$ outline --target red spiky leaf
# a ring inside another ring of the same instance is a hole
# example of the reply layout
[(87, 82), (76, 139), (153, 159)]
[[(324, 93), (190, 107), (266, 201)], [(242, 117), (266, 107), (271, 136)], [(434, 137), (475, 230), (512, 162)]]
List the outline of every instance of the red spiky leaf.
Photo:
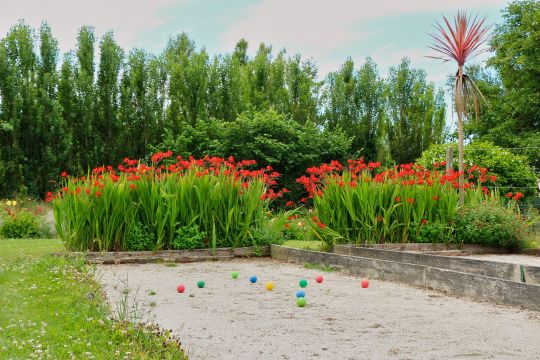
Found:
[(481, 47), (488, 39), (490, 35), (489, 31), (492, 27), (485, 25), (486, 18), (478, 18), (478, 15), (471, 19), (465, 11), (458, 11), (453, 24), (444, 16), (443, 17), (445, 27), (438, 22), (434, 26), (436, 33), (429, 35), (434, 39), (434, 44), (430, 48), (441, 54), (438, 56), (429, 56), (429, 57), (446, 61), (455, 60), (459, 66), (463, 66), (467, 60), (488, 49), (481, 49)]

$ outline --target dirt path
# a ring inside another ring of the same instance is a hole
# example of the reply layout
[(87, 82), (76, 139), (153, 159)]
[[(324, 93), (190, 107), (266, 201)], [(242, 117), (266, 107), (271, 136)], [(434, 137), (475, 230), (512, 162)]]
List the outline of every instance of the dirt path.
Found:
[[(540, 313), (453, 298), (403, 285), (373, 280), (368, 289), (361, 289), (359, 278), (339, 273), (322, 273), (326, 280), (318, 285), (313, 279), (322, 272), (266, 259), (223, 262), (182, 264), (175, 267), (168, 267), (162, 264), (99, 266), (97, 276), (103, 284), (113, 308), (120, 298), (126, 279), (133, 295), (138, 288), (138, 300), (151, 304), (155, 322), (179, 335), (191, 359), (289, 359), (293, 360), (316, 359), (540, 359)], [(306, 290), (308, 306), (299, 309), (295, 303), (295, 292), (299, 289), (298, 280), (305, 277), (309, 282)], [(187, 287), (185, 294), (178, 294), (175, 287), (179, 283), (185, 283)], [(264, 289), (265, 281), (274, 281), (275, 287), (272, 293)], [(203, 290), (196, 287), (196, 281), (206, 280), (206, 286)], [(258, 282), (252, 285), (247, 278), (252, 275), (258, 275)], [(230, 271), (239, 271), (238, 280), (230, 279)]]

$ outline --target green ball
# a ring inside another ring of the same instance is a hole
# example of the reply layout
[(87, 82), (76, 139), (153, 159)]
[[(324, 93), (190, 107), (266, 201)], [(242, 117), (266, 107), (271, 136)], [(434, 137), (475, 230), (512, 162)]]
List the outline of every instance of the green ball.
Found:
[(301, 279), (299, 282), (300, 287), (304, 288), (306, 287), (308, 283), (306, 279)]
[(237, 279), (238, 277), (238, 272), (235, 271), (231, 273), (231, 277), (234, 279)]
[(306, 299), (303, 297), (299, 298), (297, 298), (296, 302), (298, 307), (305, 307), (306, 303)]
[(197, 284), (198, 288), (204, 288), (205, 286), (205, 282), (201, 280), (202, 281), (198, 281)]

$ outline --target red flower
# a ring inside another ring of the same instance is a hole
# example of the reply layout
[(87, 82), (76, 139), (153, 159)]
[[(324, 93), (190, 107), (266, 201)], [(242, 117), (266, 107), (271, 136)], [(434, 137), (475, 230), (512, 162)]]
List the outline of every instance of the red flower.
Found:
[(101, 192), (100, 191), (96, 191), (95, 194), (95, 195), (98, 199), (101, 195)]
[(136, 188), (135, 184), (131, 183), (130, 184), (130, 189), (133, 190)]
[(435, 201), (438, 201), (439, 199), (440, 198), (436, 195), (435, 195), (431, 198)]
[(63, 171), (60, 175), (61, 177), (66, 178), (68, 177), (68, 173), (65, 171)]
[(406, 202), (407, 201), (409, 203), (413, 203), (414, 201), (414, 199), (412, 198), (407, 198)]
[(286, 202), (285, 206), (287, 207), (291, 207), (295, 204), (294, 203), (293, 201), (290, 201)]
[(67, 187), (63, 187), (63, 191), (66, 192), (68, 191), (68, 188)]
[(85, 192), (86, 192), (87, 195), (90, 195), (91, 191), (91, 189), (90, 188), (86, 188)]
[(53, 198), (52, 192), (48, 191), (50, 192), (47, 192), (45, 200), (46, 202), (50, 202), (54, 199)]
[(350, 187), (355, 188), (357, 185), (358, 184), (354, 181), (351, 181), (349, 184)]
[(520, 192), (516, 192), (514, 196), (514, 200), (518, 201), (519, 200), (523, 197), (523, 194)]
[(321, 222), (317, 222), (317, 226), (322, 229), (325, 229), (326, 227), (326, 225), (325, 224)]
[(395, 202), (400, 202), (401, 200), (401, 198), (400, 197), (396, 197), (395, 200)]
[(421, 222), (422, 224), (426, 224), (428, 221), (426, 219), (422, 219)]
[(508, 192), (506, 195), (506, 197), (510, 199), (511, 197), (512, 199), (513, 193), (512, 192)]

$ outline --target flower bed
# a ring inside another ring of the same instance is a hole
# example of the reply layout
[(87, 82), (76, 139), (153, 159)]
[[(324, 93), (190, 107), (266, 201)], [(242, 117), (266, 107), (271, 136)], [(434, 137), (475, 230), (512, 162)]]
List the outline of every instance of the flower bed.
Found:
[[(481, 229), (475, 233), (469, 230), (470, 238), (454, 238), (454, 224), (459, 217), (458, 184), (459, 172), (444, 170), (444, 164), (435, 164), (435, 170), (430, 170), (416, 164), (399, 165), (382, 171), (379, 163), (366, 163), (360, 160), (349, 160), (347, 168), (335, 161), (316, 167), (309, 168), (306, 175), (296, 180), (304, 186), (308, 194), (303, 202), (313, 201), (313, 210), (311, 219), (312, 229), (318, 238), (330, 244), (337, 243), (436, 242), (483, 242), (481, 226), (490, 226), (490, 221), (495, 219), (498, 224), (504, 223), (499, 233), (490, 238), (489, 245), (516, 247), (523, 238), (522, 230), (506, 231), (515, 227), (520, 228), (520, 223), (514, 212), (515, 202), (522, 198), (522, 193), (508, 195), (507, 205), (503, 206), (497, 191), (487, 188), (495, 185), (496, 177), (489, 174), (487, 169), (472, 165), (465, 173), (466, 184), (465, 208), (488, 202), (483, 208), (500, 209), (496, 214), (488, 214), (475, 217), (485, 222), (471, 225)], [(496, 236), (507, 237), (499, 240)]]
[(283, 194), (272, 189), (279, 175), (270, 168), (248, 170), (255, 162), (247, 160), (236, 162), (232, 157), (228, 159), (209, 157), (202, 159), (173, 158), (171, 151), (152, 155), (152, 165), (146, 165), (136, 160), (125, 159), (116, 169), (110, 166), (96, 168), (85, 177), (71, 177), (64, 173), (63, 187), (57, 194), (47, 193), (47, 199), (53, 203), (57, 232), (68, 248), (74, 250), (110, 251), (115, 250), (148, 250), (220, 247), (238, 247), (265, 244), (274, 225), (268, 221), (269, 203)]

